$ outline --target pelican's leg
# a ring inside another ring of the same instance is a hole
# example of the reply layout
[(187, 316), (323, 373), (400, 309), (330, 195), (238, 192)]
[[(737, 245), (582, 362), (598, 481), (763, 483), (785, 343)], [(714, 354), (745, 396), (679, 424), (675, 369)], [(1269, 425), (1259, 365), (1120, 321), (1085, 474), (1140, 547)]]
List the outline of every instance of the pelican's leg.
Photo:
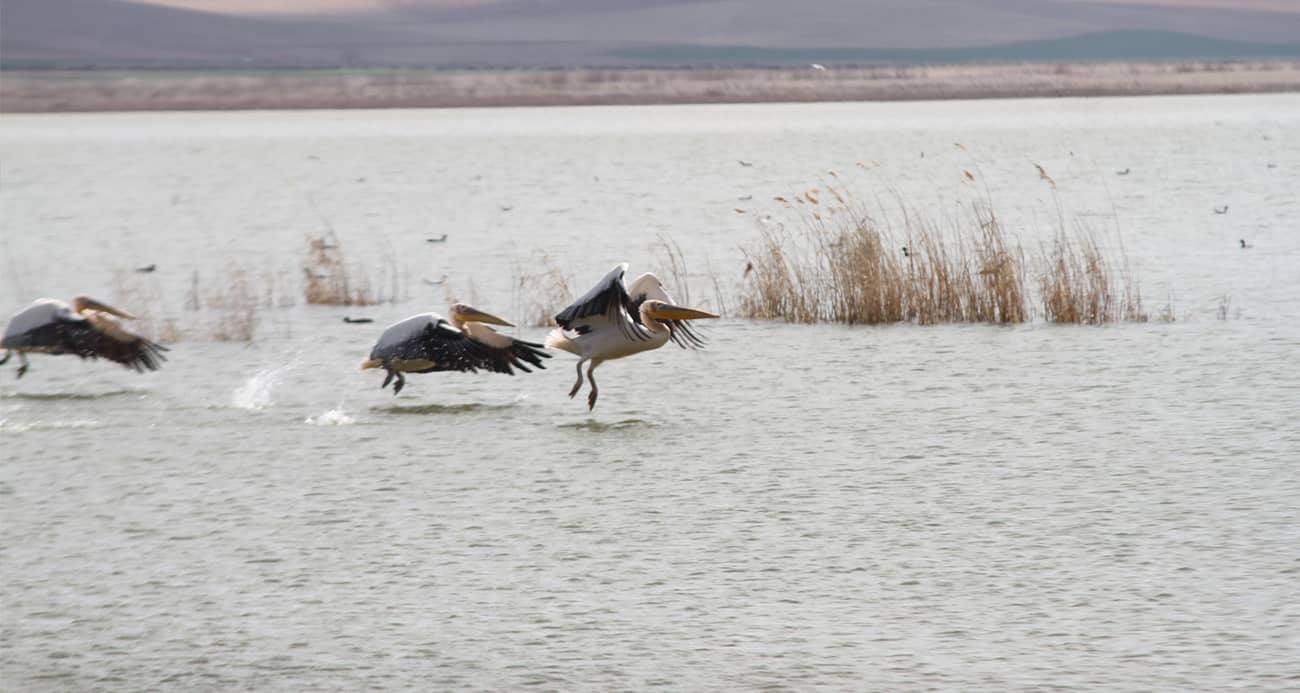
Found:
[(571, 390), (568, 394), (569, 398), (573, 398), (581, 388), (584, 382), (582, 372), (582, 367), (585, 361), (581, 359), (576, 365), (577, 379)]
[(28, 361), (24, 352), (20, 351), (19, 350), (18, 355), (20, 363), (17, 373), (16, 378), (20, 378), (27, 372), (29, 365)]
[(588, 396), (589, 411), (593, 410), (597, 399), (598, 393), (597, 385), (594, 379), (594, 368), (598, 365), (599, 361), (593, 360), (588, 368), (587, 377), (591, 385), (589, 397)]
[(386, 371), (387, 373), (386, 377), (381, 386), (381, 390), (387, 388), (388, 386), (394, 378), (396, 372), (390, 369)]
[(8, 362), (12, 355), (12, 351), (6, 349), (4, 352), (4, 357), (0, 359), (0, 367)]
[(404, 386), (405, 382), (404, 376), (399, 372), (395, 372), (396, 376), (396, 381), (394, 385), (394, 395), (396, 396), (401, 390)]

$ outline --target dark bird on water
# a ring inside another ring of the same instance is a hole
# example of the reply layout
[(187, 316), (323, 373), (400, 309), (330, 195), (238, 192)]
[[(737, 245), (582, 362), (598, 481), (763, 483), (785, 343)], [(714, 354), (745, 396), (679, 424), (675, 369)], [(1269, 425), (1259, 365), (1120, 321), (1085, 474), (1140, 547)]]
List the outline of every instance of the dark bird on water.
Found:
[(1124, 169), (1116, 172), (1116, 175), (1118, 175), (1122, 176), (1127, 175), (1131, 172), (1131, 168), (1126, 168)]
[(73, 354), (85, 359), (105, 358), (141, 372), (158, 369), (167, 348), (126, 330), (113, 316), (136, 320), (134, 315), (85, 296), (77, 296), (71, 305), (56, 299), (39, 299), (10, 319), (0, 340), (0, 349), (5, 350), (0, 365), (6, 363), (15, 352), (21, 361), (16, 375), (21, 378), (29, 368), (26, 353)]
[(1244, 239), (1240, 239), (1240, 246), (1242, 249), (1246, 249), (1253, 248), (1253, 245), (1247, 243)]
[(429, 243), (437, 243), (446, 242), (448, 237), (446, 233), (445, 233), (440, 236), (442, 237), (432, 238), (428, 238), (425, 240)]
[(911, 258), (912, 256), (910, 251), (908, 247), (904, 246), (901, 248), (903, 255), (907, 258)]
[(514, 326), (509, 322), (462, 303), (456, 303), (449, 308), (450, 320), (436, 313), (426, 313), (412, 316), (389, 327), (384, 331), (370, 353), (370, 357), (362, 363), (362, 369), (382, 368), (388, 373), (380, 388), (386, 388), (394, 379), (394, 395), (398, 394), (405, 385), (404, 373), (424, 373), (442, 371), (476, 372), (480, 370), (513, 375), (515, 368), (530, 373), (529, 365), (545, 369), (541, 359), (550, 357), (541, 344), (515, 339), (492, 330), (487, 324)]
[(743, 167), (752, 167), (754, 164), (751, 162), (743, 160), (738, 160), (738, 163)]
[(138, 273), (151, 273), (155, 271), (157, 267), (156, 264), (150, 264), (145, 266), (139, 267), (134, 270)]
[(369, 318), (353, 318), (345, 316), (343, 318), (343, 322), (351, 324), (364, 324), (373, 323), (373, 319)]
[(1217, 214), (1226, 214), (1228, 210), (1228, 204), (1223, 206), (1214, 208), (1214, 212)]

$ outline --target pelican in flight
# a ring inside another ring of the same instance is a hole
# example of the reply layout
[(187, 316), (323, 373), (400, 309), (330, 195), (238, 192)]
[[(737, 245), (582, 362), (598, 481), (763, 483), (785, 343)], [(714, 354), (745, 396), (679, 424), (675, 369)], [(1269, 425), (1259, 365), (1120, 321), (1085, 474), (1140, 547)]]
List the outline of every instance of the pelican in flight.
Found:
[(16, 352), (21, 362), (16, 375), (21, 378), (29, 368), (26, 353), (74, 354), (82, 358), (105, 358), (141, 372), (158, 369), (167, 348), (126, 330), (113, 316), (136, 320), (134, 315), (85, 296), (75, 297), (71, 306), (61, 300), (42, 298), (13, 316), (5, 328), (0, 344), (6, 355), (0, 359), (1, 366)]
[(696, 349), (703, 347), (703, 341), (686, 321), (705, 318), (719, 318), (716, 314), (676, 305), (656, 275), (644, 273), (627, 287), (622, 280), (629, 264), (621, 263), (608, 273), (595, 287), (554, 317), (560, 327), (547, 337), (546, 346), (578, 355), (577, 379), (568, 396), (573, 398), (583, 386), (582, 365), (589, 362), (587, 377), (591, 385), (588, 401), (589, 410), (593, 408), (599, 395), (593, 369), (604, 362), (659, 348), (671, 340), (680, 347)]
[(530, 365), (544, 369), (543, 358), (550, 358), (540, 344), (515, 339), (492, 330), (487, 324), (513, 327), (513, 323), (461, 303), (450, 306), (448, 319), (436, 313), (419, 314), (398, 322), (384, 330), (361, 369), (382, 368), (388, 373), (380, 388), (386, 388), (395, 378), (394, 395), (399, 394), (405, 383), (404, 373), (425, 373), (439, 371), (475, 372), (482, 370), (513, 375), (513, 368), (531, 373)]

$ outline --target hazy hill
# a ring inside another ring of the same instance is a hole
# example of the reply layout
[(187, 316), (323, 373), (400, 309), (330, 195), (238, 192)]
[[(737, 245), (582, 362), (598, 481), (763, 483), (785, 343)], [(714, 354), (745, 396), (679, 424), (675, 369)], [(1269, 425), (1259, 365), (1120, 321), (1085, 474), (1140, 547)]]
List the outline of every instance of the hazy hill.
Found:
[[(272, 66), (401, 65), (463, 66), (762, 64), (808, 61), (870, 62), (1223, 58), (1300, 55), (1300, 9), (1245, 9), (1179, 6), (1179, 0), (1161, 0), (1166, 4), (1130, 4), (1092, 0), (749, 0), (484, 0), (450, 3), (435, 0), (358, 3), (358, 11), (274, 16), (223, 14), (119, 0), (4, 0), (0, 15), (0, 60), (7, 66)], [(231, 0), (195, 0), (207, 8), (240, 7)], [(1256, 0), (1247, 7), (1275, 7), (1270, 1)]]

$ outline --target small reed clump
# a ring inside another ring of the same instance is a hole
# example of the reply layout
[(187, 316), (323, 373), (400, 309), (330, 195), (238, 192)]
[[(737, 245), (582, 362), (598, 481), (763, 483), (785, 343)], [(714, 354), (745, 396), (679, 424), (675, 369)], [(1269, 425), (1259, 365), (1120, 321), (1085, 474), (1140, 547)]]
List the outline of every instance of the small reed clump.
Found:
[(308, 252), (302, 268), (305, 276), (304, 295), (306, 303), (314, 305), (339, 305), (350, 306), (373, 305), (379, 302), (371, 289), (370, 283), (366, 277), (356, 280), (351, 277), (338, 241), (330, 235), (308, 239)]
[(574, 283), (570, 274), (559, 267), (549, 255), (543, 255), (539, 266), (534, 271), (525, 271), (521, 266), (516, 269), (517, 280), (515, 284), (515, 302), (517, 313), (524, 316), (524, 324), (536, 327), (554, 326), (553, 316), (567, 306), (577, 296), (573, 291)]
[(228, 271), (221, 290), (208, 296), (206, 300), (206, 308), (217, 312), (216, 320), (212, 325), (210, 334), (213, 339), (220, 341), (253, 341), (258, 325), (258, 312), (259, 298), (244, 270), (231, 267)]

